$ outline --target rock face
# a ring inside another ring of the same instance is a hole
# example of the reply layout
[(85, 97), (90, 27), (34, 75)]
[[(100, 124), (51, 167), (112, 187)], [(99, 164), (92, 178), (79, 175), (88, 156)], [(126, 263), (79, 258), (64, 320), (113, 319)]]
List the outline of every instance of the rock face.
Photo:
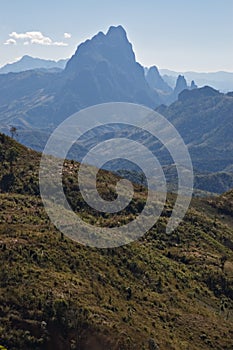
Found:
[(176, 85), (173, 92), (173, 101), (176, 101), (179, 97), (180, 93), (181, 93), (185, 90), (193, 90), (198, 88), (193, 79), (190, 86), (189, 87), (186, 80), (184, 76), (182, 75), (177, 76)]
[(65, 70), (67, 74), (76, 75), (84, 69), (94, 69), (94, 66), (98, 65), (99, 62), (105, 62), (112, 66), (116, 66), (120, 67), (125, 70), (125, 69), (130, 68), (132, 71), (132, 67), (135, 63), (135, 56), (132, 47), (127, 38), (126, 32), (122, 26), (116, 27), (110, 27), (106, 35), (104, 33), (100, 32), (91, 39), (92, 40), (87, 40), (78, 47), (75, 53), (68, 62)]
[(150, 87), (156, 91), (159, 95), (165, 105), (168, 105), (174, 102), (178, 99), (179, 94), (183, 91), (187, 89), (192, 90), (198, 88), (193, 79), (190, 86), (188, 86), (187, 82), (184, 76), (183, 75), (179, 75), (176, 80), (174, 88), (170, 87), (174, 85), (172, 81), (165, 79), (168, 77), (164, 76), (162, 77), (159, 72), (158, 68), (155, 66), (153, 66), (148, 69), (144, 69), (146, 79)]
[(121, 25), (117, 27), (110, 27), (106, 35), (100, 32), (90, 40), (88, 40), (79, 46), (76, 52), (68, 62), (63, 74), (65, 79), (69, 79), (70, 91), (74, 86), (79, 99), (83, 102), (82, 107), (97, 103), (112, 101), (126, 101), (140, 103), (152, 107), (158, 105), (161, 101), (157, 93), (150, 88), (145, 80), (143, 67), (136, 62), (132, 46), (129, 42), (125, 31)]
[(198, 87), (194, 81), (193, 79), (191, 82), (190, 90), (191, 89), (192, 90), (198, 88)]
[(164, 93), (172, 93), (172, 88), (164, 81), (159, 72), (157, 67), (155, 66), (151, 66), (146, 73), (146, 79), (148, 83), (152, 88), (160, 91)]
[(174, 88), (174, 93), (177, 97), (179, 94), (179, 93), (186, 89), (188, 89), (187, 81), (186, 80), (184, 76), (180, 75), (179, 75), (177, 79), (175, 89)]

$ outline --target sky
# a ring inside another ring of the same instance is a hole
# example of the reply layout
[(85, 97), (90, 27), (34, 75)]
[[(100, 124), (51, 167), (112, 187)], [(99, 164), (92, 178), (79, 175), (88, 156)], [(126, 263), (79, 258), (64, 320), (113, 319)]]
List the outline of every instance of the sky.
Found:
[(128, 39), (132, 44), (138, 62), (147, 67), (152, 65), (177, 71), (195, 71), (200, 72), (229, 71), (233, 72), (233, 0), (99, 0), (87, 0), (83, 1), (75, 0), (19, 0), (0, 0), (0, 66), (18, 59), (24, 55), (57, 60), (63, 58), (71, 57), (80, 43), (96, 34), (100, 31), (107, 32), (109, 26), (121, 24), (127, 32)]

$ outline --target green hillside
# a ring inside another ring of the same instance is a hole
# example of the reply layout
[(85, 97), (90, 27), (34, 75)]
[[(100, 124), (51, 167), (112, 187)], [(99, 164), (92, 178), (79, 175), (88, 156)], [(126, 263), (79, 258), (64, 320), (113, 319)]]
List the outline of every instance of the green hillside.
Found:
[[(38, 169), (40, 154), (25, 148), (8, 137), (0, 134), (0, 274), (0, 345), (9, 350), (43, 350), (62, 349), (97, 350), (107, 349), (114, 350), (166, 350), (233, 349), (233, 234), (232, 191), (218, 198), (194, 199), (185, 219), (172, 235), (165, 235), (166, 223), (171, 212), (174, 197), (170, 195), (160, 220), (142, 240), (129, 245), (112, 249), (97, 249), (85, 247), (68, 239), (55, 229), (44, 210), (39, 194), (38, 183)], [(79, 193), (75, 175), (79, 164), (67, 160), (64, 165), (64, 189), (73, 208), (90, 222), (105, 226), (115, 225), (133, 218), (142, 207), (146, 194), (140, 186), (135, 186), (135, 194), (128, 211), (119, 216), (115, 215), (105, 217), (102, 213), (97, 219), (95, 213), (85, 206)], [(112, 189), (117, 177), (102, 171), (99, 176), (99, 191), (104, 198), (111, 200), (115, 195)]]

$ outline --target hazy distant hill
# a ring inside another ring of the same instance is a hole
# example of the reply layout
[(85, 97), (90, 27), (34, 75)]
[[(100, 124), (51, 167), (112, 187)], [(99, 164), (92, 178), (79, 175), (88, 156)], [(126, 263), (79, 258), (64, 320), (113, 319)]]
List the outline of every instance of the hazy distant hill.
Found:
[(26, 55), (19, 60), (13, 63), (7, 64), (4, 66), (0, 68), (0, 74), (5, 74), (11, 72), (21, 72), (29, 70), (38, 69), (64, 69), (68, 59), (63, 59), (56, 61), (37, 58)]
[(201, 73), (197, 72), (177, 72), (166, 69), (161, 69), (159, 70), (163, 78), (171, 87), (175, 86), (176, 79), (180, 73), (181, 74), (184, 75), (188, 82), (189, 84), (193, 80), (194, 80), (196, 84), (200, 87), (207, 85), (208, 85), (214, 88), (223, 92), (233, 91), (233, 72), (226, 72), (222, 71), (210, 73), (205, 72)]
[(169, 79), (167, 79), (161, 76), (157, 67), (153, 66), (149, 68), (144, 68), (145, 74), (146, 79), (151, 88), (155, 90), (159, 95), (164, 104), (169, 105), (175, 101), (177, 100), (179, 93), (186, 89), (193, 89), (197, 88), (197, 86), (193, 80), (192, 80), (190, 85), (188, 85), (186, 80), (184, 76), (183, 75), (179, 75), (176, 77), (171, 77), (174, 78), (174, 84), (169, 81)]
[[(232, 170), (233, 160), (233, 140), (232, 136), (233, 124), (233, 97), (231, 93), (225, 94), (221, 93), (209, 87), (205, 87), (199, 89), (185, 90), (179, 94), (178, 100), (169, 106), (162, 105), (156, 109), (158, 112), (166, 117), (176, 128), (184, 140), (188, 147), (194, 167), (195, 175), (195, 188), (205, 191), (219, 193), (226, 191), (233, 186), (233, 174)], [(175, 168), (173, 168), (173, 161), (169, 155), (165, 147), (153, 137), (149, 137), (145, 133), (136, 131), (131, 128), (124, 128), (124, 130), (117, 130), (110, 126), (109, 128), (102, 128), (89, 136), (87, 141), (83, 140), (82, 147), (87, 150), (92, 146), (99, 142), (107, 139), (113, 135), (116, 137), (122, 137), (125, 135), (132, 139), (142, 143), (153, 152), (164, 167), (167, 176), (172, 184), (176, 176)], [(132, 165), (121, 160), (118, 160), (108, 165), (109, 170), (120, 171), (138, 171)]]
[(190, 151), (194, 167), (200, 171), (209, 171), (213, 172), (225, 170), (233, 164), (233, 140), (232, 136), (233, 124), (233, 98), (230, 93), (225, 95), (209, 87), (191, 90), (186, 90), (180, 93), (178, 101), (167, 107), (163, 106), (159, 107), (158, 111), (165, 116), (172, 122), (179, 132), (188, 146)]

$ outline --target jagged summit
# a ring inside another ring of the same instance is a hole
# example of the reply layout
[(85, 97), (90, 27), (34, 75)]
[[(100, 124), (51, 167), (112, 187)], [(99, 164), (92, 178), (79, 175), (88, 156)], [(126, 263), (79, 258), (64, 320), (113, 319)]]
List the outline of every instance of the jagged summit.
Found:
[(82, 107), (102, 102), (117, 101), (127, 101), (140, 103), (152, 107), (159, 105), (161, 100), (157, 92), (150, 88), (146, 81), (143, 68), (140, 64), (136, 62), (135, 55), (132, 46), (127, 37), (126, 32), (122, 26), (111, 26), (106, 33), (100, 32), (92, 38), (79, 45), (75, 53), (68, 62), (66, 68), (63, 73), (64, 79), (68, 78), (72, 83), (72, 90), (78, 91), (79, 99), (83, 100), (88, 100), (88, 104), (85, 102)]
[(127, 38), (127, 35), (125, 29), (120, 25), (116, 26), (110, 26), (107, 32), (106, 36), (111, 37), (122, 37)]
[[(16, 108), (9, 112), (5, 119), (8, 123), (25, 128), (29, 126), (34, 127), (52, 128), (72, 114), (84, 108), (101, 103), (112, 102), (128, 102), (141, 104), (153, 108), (155, 108), (162, 103), (161, 98), (155, 90), (151, 89), (145, 79), (143, 67), (136, 61), (132, 46), (128, 39), (125, 31), (122, 26), (112, 26), (105, 33), (100, 32), (90, 39), (79, 45), (75, 53), (68, 62), (65, 69), (52, 75), (45, 72), (31, 72), (25, 75), (25, 73), (18, 75), (17, 80), (0, 74), (0, 106), (5, 105), (19, 99), (24, 98), (24, 102), (20, 108)], [(32, 93), (35, 97), (35, 101), (31, 99)], [(36, 101), (40, 101), (38, 105)]]
[(177, 95), (184, 90), (188, 88), (187, 82), (184, 76), (183, 75), (179, 75), (177, 79), (176, 84), (174, 91), (175, 94)]
[(75, 53), (68, 62), (65, 69), (66, 73), (74, 74), (83, 69), (83, 67), (93, 68), (97, 62), (103, 61), (120, 65), (126, 66), (130, 63), (135, 63), (135, 56), (131, 44), (128, 40), (127, 35), (125, 29), (121, 26), (116, 26), (118, 27), (111, 26), (108, 30), (106, 34), (100, 32), (91, 38), (87, 40), (83, 43), (79, 45)]
[(193, 79), (191, 82), (190, 89), (192, 90), (198, 88), (198, 87)]
[(153, 66), (149, 68), (146, 74), (146, 79), (149, 85), (154, 89), (156, 89), (162, 91), (166, 93), (170, 93), (172, 92), (172, 88), (165, 82), (161, 76), (157, 67), (155, 66)]

